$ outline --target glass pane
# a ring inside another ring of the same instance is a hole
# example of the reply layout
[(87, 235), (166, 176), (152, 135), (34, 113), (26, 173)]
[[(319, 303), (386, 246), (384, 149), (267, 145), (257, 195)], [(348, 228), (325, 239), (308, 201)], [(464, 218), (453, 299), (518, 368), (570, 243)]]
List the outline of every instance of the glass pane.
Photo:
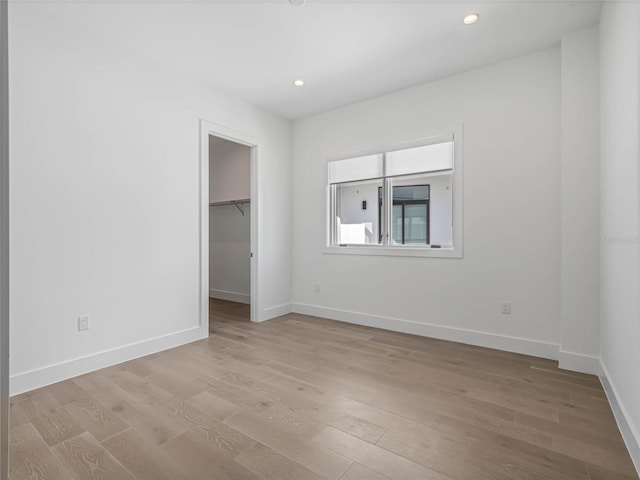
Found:
[(402, 244), (403, 242), (403, 209), (402, 205), (394, 205), (392, 211), (392, 235), (393, 243)]
[(424, 201), (429, 199), (429, 185), (409, 185), (405, 186), (393, 186), (393, 199), (394, 203), (397, 203), (405, 201), (419, 200)]
[(335, 229), (333, 238), (336, 244), (379, 244), (380, 240), (379, 209), (379, 190), (382, 186), (382, 180), (372, 180), (368, 181), (336, 184), (334, 198), (335, 206), (334, 211), (336, 216), (334, 224)]
[[(448, 246), (453, 245), (452, 214), (453, 188), (451, 172), (446, 171), (435, 173), (397, 177), (393, 179), (393, 204), (405, 204), (404, 224), (405, 244), (422, 244), (427, 243), (431, 245)], [(428, 201), (428, 208), (425, 216), (425, 211), (415, 206), (421, 203), (425, 205)]]
[(408, 204), (404, 206), (404, 223), (405, 233), (404, 244), (427, 244), (427, 202), (419, 204)]
[(409, 184), (405, 185), (394, 185), (392, 189), (393, 194), (392, 227), (392, 236), (393, 244), (421, 244), (426, 245), (428, 242), (428, 204), (430, 192), (430, 188), (428, 184)]

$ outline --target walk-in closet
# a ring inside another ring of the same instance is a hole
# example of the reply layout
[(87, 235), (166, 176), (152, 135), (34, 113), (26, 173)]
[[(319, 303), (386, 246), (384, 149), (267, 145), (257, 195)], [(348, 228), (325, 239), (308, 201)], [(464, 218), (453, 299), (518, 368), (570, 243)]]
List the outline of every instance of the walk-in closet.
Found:
[(251, 148), (210, 134), (209, 139), (209, 281), (210, 315), (213, 319), (216, 315), (236, 317), (249, 320), (251, 297), (251, 204), (250, 200), (251, 184)]

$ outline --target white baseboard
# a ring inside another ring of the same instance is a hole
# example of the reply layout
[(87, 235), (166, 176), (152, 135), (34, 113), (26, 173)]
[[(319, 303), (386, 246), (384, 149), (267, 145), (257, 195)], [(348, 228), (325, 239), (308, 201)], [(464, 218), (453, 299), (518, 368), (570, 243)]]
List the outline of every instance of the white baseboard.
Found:
[(620, 398), (617, 389), (613, 383), (604, 362), (600, 359), (600, 379), (622, 436), (638, 473), (640, 476), (640, 436)]
[(598, 375), (600, 374), (600, 358), (595, 356), (591, 356), (567, 351), (560, 349), (559, 354), (559, 368), (587, 374)]
[(555, 360), (558, 360), (559, 345), (551, 343), (470, 330), (426, 323), (421, 323), (408, 320), (386, 317), (299, 303), (293, 303), (293, 312), (321, 317), (362, 325), (416, 335), (474, 345)]
[(286, 303), (279, 305), (263, 309), (262, 314), (258, 321), (260, 322), (272, 319), (281, 316), (285, 315), (292, 312), (292, 303)]
[(207, 328), (198, 326), (189, 329), (111, 349), (36, 369), (11, 376), (10, 381), (10, 395), (15, 395), (100, 369), (167, 349), (172, 348), (204, 338), (208, 336)]
[(209, 297), (219, 299), (246, 304), (250, 304), (251, 300), (250, 295), (241, 293), (214, 289), (210, 289), (209, 293)]

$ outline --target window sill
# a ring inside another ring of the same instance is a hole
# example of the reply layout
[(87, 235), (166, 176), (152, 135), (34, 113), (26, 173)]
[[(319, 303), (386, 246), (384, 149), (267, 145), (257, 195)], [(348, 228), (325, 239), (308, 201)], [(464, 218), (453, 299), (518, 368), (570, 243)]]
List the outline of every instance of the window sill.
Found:
[(326, 246), (323, 252), (325, 254), (350, 255), (394, 256), (407, 257), (449, 258), (463, 258), (462, 249), (451, 247), (430, 248), (420, 247), (389, 247), (373, 245), (367, 246)]

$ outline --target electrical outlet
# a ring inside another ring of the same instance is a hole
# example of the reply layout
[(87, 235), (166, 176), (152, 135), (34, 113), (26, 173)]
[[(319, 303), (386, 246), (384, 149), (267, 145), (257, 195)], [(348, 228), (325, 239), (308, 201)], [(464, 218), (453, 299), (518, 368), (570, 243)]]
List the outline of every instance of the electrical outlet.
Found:
[(502, 314), (511, 314), (511, 302), (509, 301), (502, 301), (501, 305), (502, 307)]
[(319, 283), (315, 283), (314, 288), (315, 293), (320, 293), (320, 285)]
[(87, 315), (83, 315), (85, 316), (79, 316), (77, 320), (78, 322), (77, 327), (79, 332), (80, 331), (84, 331), (89, 330), (89, 321), (90, 317)]

